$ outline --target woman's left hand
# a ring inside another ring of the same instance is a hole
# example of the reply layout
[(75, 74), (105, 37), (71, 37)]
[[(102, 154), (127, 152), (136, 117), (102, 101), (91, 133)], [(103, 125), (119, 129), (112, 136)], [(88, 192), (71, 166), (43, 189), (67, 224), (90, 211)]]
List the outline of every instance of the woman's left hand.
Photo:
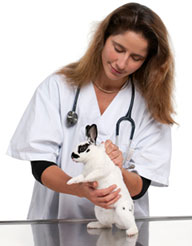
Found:
[(117, 145), (116, 147), (115, 143), (114, 145), (111, 140), (106, 140), (105, 143), (105, 148), (106, 152), (110, 158), (115, 164), (116, 165), (121, 169), (122, 169), (123, 163), (123, 157), (122, 153), (119, 149)]

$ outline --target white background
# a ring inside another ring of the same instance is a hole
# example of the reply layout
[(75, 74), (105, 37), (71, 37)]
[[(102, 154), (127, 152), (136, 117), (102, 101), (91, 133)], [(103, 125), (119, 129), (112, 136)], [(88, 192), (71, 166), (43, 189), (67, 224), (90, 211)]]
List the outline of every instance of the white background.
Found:
[[(45, 77), (64, 65), (77, 60), (81, 57), (86, 49), (96, 23), (104, 18), (112, 10), (129, 1), (111, 0), (98, 1), (83, 0), (79, 1), (51, 0), (8, 0), (0, 2), (0, 80), (0, 111), (1, 115), (0, 140), (0, 220), (25, 219), (30, 201), (34, 180), (31, 174), (29, 162), (13, 159), (5, 154), (10, 139), (35, 89)], [(191, 29), (192, 17), (190, 0), (176, 1), (160, 0), (162, 1), (144, 0), (139, 2), (153, 9), (163, 20), (169, 31), (172, 41), (176, 62), (176, 87), (175, 94), (177, 115), (175, 119), (180, 125), (173, 127), (173, 148), (170, 184), (169, 188), (162, 188), (150, 187), (150, 208), (152, 216), (179, 215), (192, 215), (192, 200), (191, 196), (192, 182), (191, 142), (192, 137), (191, 130), (191, 110), (192, 104), (191, 87), (191, 76), (192, 40)]]

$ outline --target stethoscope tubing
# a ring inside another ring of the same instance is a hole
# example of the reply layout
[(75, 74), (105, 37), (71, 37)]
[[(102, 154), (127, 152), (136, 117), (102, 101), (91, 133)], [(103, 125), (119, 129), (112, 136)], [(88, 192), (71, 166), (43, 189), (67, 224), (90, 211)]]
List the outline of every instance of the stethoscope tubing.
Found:
[[(132, 76), (130, 76), (130, 81), (132, 88), (131, 99), (130, 103), (129, 108), (125, 116), (122, 117), (117, 121), (116, 126), (116, 145), (119, 146), (119, 139), (120, 125), (122, 122), (123, 121), (129, 121), (131, 125), (131, 132), (130, 134), (128, 148), (126, 157), (124, 161), (124, 162), (128, 161), (128, 157), (129, 159), (131, 145), (133, 138), (135, 130), (135, 123), (132, 117), (132, 111), (134, 103), (135, 97), (135, 87), (132, 78)], [(76, 112), (76, 108), (80, 91), (80, 86), (78, 86), (75, 96), (73, 105), (72, 110), (68, 112), (67, 118), (67, 122), (69, 127), (73, 126), (77, 123), (78, 117), (77, 113)]]
[(135, 129), (135, 123), (132, 117), (132, 112), (135, 96), (135, 87), (132, 80), (132, 76), (131, 78), (131, 81), (132, 91), (130, 105), (128, 111), (125, 116), (122, 117), (117, 121), (116, 126), (116, 137), (119, 136), (120, 129), (120, 125), (122, 121), (129, 121), (131, 125), (131, 131), (129, 140), (132, 140), (134, 135)]
[(75, 96), (73, 105), (72, 110), (73, 111), (75, 112), (76, 110), (77, 103), (80, 91), (80, 86), (78, 86)]

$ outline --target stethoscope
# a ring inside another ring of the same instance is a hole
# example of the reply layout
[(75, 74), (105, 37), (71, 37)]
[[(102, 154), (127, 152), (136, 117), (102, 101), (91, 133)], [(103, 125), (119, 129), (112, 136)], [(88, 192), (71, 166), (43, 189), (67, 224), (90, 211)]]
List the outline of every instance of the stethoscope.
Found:
[[(131, 78), (130, 80), (132, 89), (131, 94), (131, 98), (129, 107), (127, 112), (126, 115), (122, 117), (117, 121), (116, 126), (116, 139), (115, 143), (118, 147), (119, 143), (120, 124), (123, 122), (121, 121), (128, 121), (131, 125), (131, 130), (129, 139), (129, 143), (127, 153), (125, 158), (125, 162), (131, 159), (131, 155), (130, 151), (133, 138), (135, 130), (135, 123), (131, 115), (132, 113), (133, 106), (135, 97), (135, 87), (132, 78), (132, 76), (130, 76)], [(79, 95), (80, 91), (80, 85), (77, 89), (74, 100), (72, 110), (68, 112), (67, 117), (67, 126), (70, 127), (74, 126), (77, 122), (78, 120), (78, 116), (76, 112), (76, 108)], [(128, 168), (134, 168), (134, 165), (132, 165)]]

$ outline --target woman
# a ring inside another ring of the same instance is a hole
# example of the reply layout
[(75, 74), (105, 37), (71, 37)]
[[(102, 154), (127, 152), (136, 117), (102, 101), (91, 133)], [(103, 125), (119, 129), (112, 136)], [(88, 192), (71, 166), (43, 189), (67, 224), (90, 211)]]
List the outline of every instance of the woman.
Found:
[[(97, 182), (81, 184), (76, 184), (69, 186), (65, 183), (72, 177), (80, 174), (83, 167), (79, 164), (74, 164), (70, 157), (73, 148), (81, 141), (85, 140), (85, 126), (94, 123), (98, 125), (98, 142), (105, 141), (106, 151), (109, 156), (121, 169), (125, 183), (135, 202), (135, 217), (141, 217), (149, 215), (147, 190), (150, 184), (158, 186), (167, 186), (169, 174), (171, 145), (170, 126), (175, 122), (172, 118), (173, 108), (172, 104), (173, 74), (173, 60), (168, 41), (168, 33), (160, 18), (148, 8), (142, 5), (134, 3), (129, 3), (120, 7), (107, 16), (100, 24), (86, 53), (79, 61), (68, 65), (54, 74), (45, 79), (36, 91), (11, 141), (8, 152), (12, 157), (31, 161), (33, 174), (37, 180), (34, 190), (28, 217), (30, 219), (79, 218), (94, 218), (93, 204), (109, 209), (120, 197), (120, 192), (114, 185), (102, 190), (97, 190)], [(131, 157), (123, 162), (128, 147), (131, 128), (129, 123), (123, 122), (120, 130), (119, 145), (115, 146), (115, 128), (117, 120), (126, 114), (130, 103), (131, 95), (131, 76), (136, 89), (136, 91), (132, 114), (136, 127), (133, 141), (131, 147)], [(78, 86), (81, 87), (76, 111), (79, 116), (77, 124), (72, 127), (68, 127), (65, 116), (72, 107)], [(132, 166), (132, 171), (128, 168)]]

